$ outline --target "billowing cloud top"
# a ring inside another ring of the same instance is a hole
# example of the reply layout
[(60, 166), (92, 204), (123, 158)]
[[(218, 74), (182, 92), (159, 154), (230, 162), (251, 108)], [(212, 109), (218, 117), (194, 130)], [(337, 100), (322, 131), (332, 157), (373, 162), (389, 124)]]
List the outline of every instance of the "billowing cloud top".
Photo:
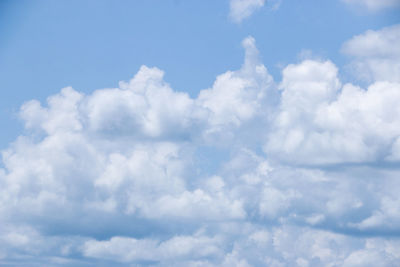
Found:
[[(343, 51), (354, 57), (360, 74), (371, 71), (373, 79), (366, 88), (340, 81), (338, 69), (332, 61), (307, 60), (284, 67), (281, 82), (275, 82), (259, 59), (254, 39), (250, 36), (244, 40), (245, 58), (241, 69), (220, 74), (211, 87), (203, 90), (194, 99), (185, 93), (174, 91), (163, 79), (163, 70), (143, 66), (129, 82), (120, 82), (118, 88), (99, 89), (87, 96), (69, 87), (48, 98), (46, 105), (34, 100), (24, 103), (19, 112), (27, 130), (1, 154), (4, 167), (0, 171), (0, 263), (22, 265), (28, 262), (38, 265), (82, 265), (223, 266), (394, 266), (400, 262), (400, 197), (398, 193), (400, 188), (400, 85), (396, 75), (398, 71), (398, 25), (377, 31), (369, 31), (350, 40), (343, 47)], [(371, 62), (381, 62), (395, 74), (378, 73)], [(253, 6), (261, 6), (263, 1), (251, 2)], [(243, 1), (232, 1), (238, 8)]]

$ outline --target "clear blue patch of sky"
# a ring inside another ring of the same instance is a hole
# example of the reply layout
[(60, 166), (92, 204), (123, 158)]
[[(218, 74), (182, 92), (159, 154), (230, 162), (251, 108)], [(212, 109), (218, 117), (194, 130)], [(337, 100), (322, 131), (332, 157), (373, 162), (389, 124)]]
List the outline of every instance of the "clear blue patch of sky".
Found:
[(119, 80), (128, 80), (135, 74), (141, 65), (156, 66), (166, 72), (165, 80), (176, 90), (185, 91), (195, 97), (200, 90), (211, 86), (216, 76), (226, 71), (239, 68), (243, 59), (241, 40), (250, 34), (255, 38), (264, 63), (276, 79), (280, 80), (281, 66), (298, 61), (298, 53), (307, 48), (320, 57), (330, 59), (340, 66), (347, 61), (340, 53), (340, 47), (344, 41), (369, 29), (377, 29), (400, 22), (399, 9), (372, 13), (353, 9), (345, 5), (339, 0), (283, 0), (278, 10), (273, 10), (268, 4), (238, 25), (228, 20), (229, 0), (138, 0), (134, 1), (88, 0), (70, 0), (66, 1), (40, 0), (36, 1), (18, 0), (1, 0), (0, 7), (0, 149), (5, 148), (22, 131), (16, 115), (21, 104), (29, 99), (37, 99), (43, 102), (48, 96), (56, 93), (66, 85), (88, 94), (97, 88), (116, 87)]

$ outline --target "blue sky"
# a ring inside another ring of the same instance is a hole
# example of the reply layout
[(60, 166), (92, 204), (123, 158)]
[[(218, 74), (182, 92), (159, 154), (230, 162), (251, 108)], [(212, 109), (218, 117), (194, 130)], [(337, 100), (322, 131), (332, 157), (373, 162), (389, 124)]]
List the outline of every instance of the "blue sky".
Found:
[(0, 265), (13, 266), (396, 266), (400, 263), (400, 108), (400, 0), (330, 0), (322, 1), (256, 0), (186, 1), (182, 0), (116, 1), (17, 1), (5, 0), (0, 2), (0, 151)]

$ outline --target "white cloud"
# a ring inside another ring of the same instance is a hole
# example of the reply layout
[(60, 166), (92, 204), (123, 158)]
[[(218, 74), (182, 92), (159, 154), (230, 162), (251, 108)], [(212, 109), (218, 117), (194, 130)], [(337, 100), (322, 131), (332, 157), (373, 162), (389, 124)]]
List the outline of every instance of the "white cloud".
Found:
[(400, 120), (400, 110), (397, 104), (400, 100), (400, 83), (377, 82), (369, 86), (367, 90), (349, 84), (341, 85), (337, 76), (337, 69), (330, 61), (322, 62), (307, 60), (299, 64), (286, 67), (283, 72), (283, 79), (281, 84), (282, 96), (278, 114), (275, 120), (273, 129), (269, 135), (269, 140), (265, 147), (266, 152), (283, 160), (299, 164), (332, 164), (350, 162), (371, 162), (395, 159), (398, 153), (398, 149), (395, 142), (400, 135)]
[(239, 23), (244, 19), (250, 16), (258, 9), (264, 6), (265, 2), (265, 0), (230, 0), (230, 15), (231, 19), (237, 23)]
[[(147, 239), (140, 239), (116, 237), (104, 241), (90, 240), (85, 243), (83, 250), (86, 256), (102, 259), (109, 259), (121, 262), (149, 262), (159, 265), (169, 265), (173, 263), (177, 266), (259, 266), (265, 265), (272, 266), (283, 266), (287, 265), (300, 266), (320, 265), (329, 266), (365, 266), (366, 262), (372, 266), (378, 265), (389, 266), (400, 260), (400, 256), (396, 248), (400, 243), (395, 240), (386, 240), (379, 238), (369, 238), (365, 240), (355, 237), (351, 237), (319, 230), (307, 229), (296, 227), (272, 227), (268, 230), (258, 230), (253, 225), (240, 230), (238, 228), (229, 230), (229, 234), (236, 234), (235, 241), (226, 236), (224, 238), (216, 236), (212, 237), (196, 234), (192, 236), (181, 236), (162, 241)], [(229, 240), (234, 243), (231, 253), (224, 253), (225, 244)]]
[[(132, 80), (120, 83), (118, 88), (101, 89), (87, 95), (68, 88), (49, 98), (44, 105), (34, 100), (22, 105), (20, 113), (27, 131), (1, 153), (4, 168), (0, 168), (0, 224), (5, 226), (0, 231), (0, 263), (23, 265), (26, 261), (38, 265), (80, 265), (106, 262), (113, 265), (196, 266), (319, 266), (393, 265), (400, 260), (398, 236), (400, 217), (398, 205), (400, 144), (400, 84), (393, 80), (375, 80), (366, 89), (339, 81), (338, 69), (331, 61), (309, 60), (289, 65), (283, 70), (282, 81), (276, 84), (259, 58), (254, 38), (248, 37), (243, 42), (246, 56), (241, 69), (220, 74), (212, 86), (201, 91), (197, 98), (173, 90), (163, 79), (163, 71), (142, 66)], [(377, 34), (376, 38), (385, 44), (387, 34)], [(348, 48), (363, 57), (368, 52)], [(392, 51), (385, 57), (392, 58)]]
[(381, 10), (383, 9), (396, 7), (400, 6), (400, 1), (398, 0), (341, 0), (347, 4), (351, 5), (358, 6), (365, 8), (368, 10), (373, 11)]
[(373, 30), (369, 30), (362, 34), (355, 36), (344, 44), (342, 48), (342, 51), (353, 58), (353, 60), (349, 66), (349, 67), (355, 75), (361, 79), (369, 82), (374, 81), (383, 81), (400, 82), (400, 49), (398, 44), (400, 43), (400, 25), (395, 25), (375, 31)]
[(46, 133), (51, 134), (58, 132), (69, 131), (80, 131), (82, 128), (81, 118), (79, 113), (78, 106), (83, 97), (83, 94), (77, 92), (70, 87), (68, 87), (61, 90), (60, 94), (48, 98), (48, 109), (43, 108), (37, 100), (33, 100), (24, 104), (21, 108), (21, 116), (24, 120), (27, 128), (40, 128), (46, 131)]
[(243, 40), (242, 44), (245, 49), (245, 60), (243, 65), (239, 71), (229, 71), (217, 77), (212, 87), (206, 90), (202, 90), (196, 100), (196, 104), (201, 107), (207, 109), (209, 115), (208, 120), (208, 128), (204, 131), (203, 135), (206, 140), (218, 140), (222, 143), (221, 138), (226, 140), (233, 126), (236, 129), (252, 119), (262, 116), (269, 117), (270, 106), (274, 104), (277, 100), (277, 95), (272, 78), (263, 64), (259, 62), (258, 51), (255, 45), (255, 40), (251, 36)]
[(122, 237), (114, 237), (107, 241), (102, 241), (92, 240), (86, 241), (83, 247), (83, 254), (90, 257), (115, 260), (121, 262), (145, 261), (154, 262), (162, 262), (163, 264), (180, 260), (190, 259), (195, 260), (214, 256), (219, 256), (222, 252), (219, 246), (222, 240), (215, 238), (211, 238), (203, 236), (176, 236), (170, 239), (160, 242), (156, 240), (146, 239), (138, 239)]

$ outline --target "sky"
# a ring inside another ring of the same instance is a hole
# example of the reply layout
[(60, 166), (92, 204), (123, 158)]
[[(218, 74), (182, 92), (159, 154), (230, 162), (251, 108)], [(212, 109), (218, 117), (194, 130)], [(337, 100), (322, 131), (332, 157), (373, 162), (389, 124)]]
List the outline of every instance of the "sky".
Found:
[(227, 0), (215, 1), (173, 0), (99, 1), (2, 0), (0, 7), (0, 265), (13, 266), (398, 266), (400, 262), (400, 89), (400, 0), (395, 0), (269, 0)]

